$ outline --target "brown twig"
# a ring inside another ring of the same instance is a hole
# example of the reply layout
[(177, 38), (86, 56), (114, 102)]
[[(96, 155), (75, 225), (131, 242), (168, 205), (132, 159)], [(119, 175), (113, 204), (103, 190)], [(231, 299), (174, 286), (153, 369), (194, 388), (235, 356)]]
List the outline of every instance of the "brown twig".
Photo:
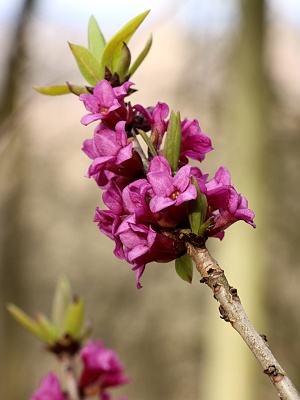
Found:
[(300, 400), (300, 397), (295, 387), (283, 369), (275, 358), (267, 344), (266, 339), (263, 335), (258, 334), (246, 314), (243, 308), (236, 289), (230, 286), (223, 271), (215, 260), (211, 256), (206, 248), (197, 248), (190, 244), (187, 244), (188, 253), (196, 264), (196, 267), (202, 278), (200, 282), (205, 283), (212, 289), (214, 296), (220, 304), (219, 309), (221, 316), (225, 321), (230, 322), (234, 329), (239, 333), (263, 368), (263, 372), (268, 375), (279, 394), (281, 400)]
[(64, 353), (59, 356), (59, 358), (62, 366), (64, 377), (67, 392), (68, 396), (68, 399), (73, 400), (81, 400), (78, 389), (77, 381), (74, 368), (74, 357), (68, 353)]

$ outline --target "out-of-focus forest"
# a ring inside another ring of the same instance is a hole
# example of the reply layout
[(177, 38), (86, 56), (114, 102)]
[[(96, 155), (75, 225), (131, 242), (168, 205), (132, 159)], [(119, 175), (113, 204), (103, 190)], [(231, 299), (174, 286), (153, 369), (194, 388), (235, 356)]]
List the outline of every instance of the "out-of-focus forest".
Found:
[[(83, 83), (66, 41), (86, 45), (87, 19), (82, 18), (79, 26), (63, 20), (79, 3), (63, 0), (56, 20), (41, 18), (39, 0), (16, 1), (8, 19), (1, 17), (0, 36), (1, 43), (0, 108), (0, 263), (0, 399), (28, 399), (49, 369), (57, 369), (56, 360), (46, 353), (40, 344), (13, 321), (4, 307), (10, 301), (32, 314), (40, 310), (48, 312), (58, 277), (64, 274), (68, 276), (75, 291), (84, 296), (88, 315), (93, 319), (93, 338), (101, 338), (107, 346), (116, 350), (133, 382), (113, 392), (133, 400), (193, 400), (197, 399), (268, 400), (278, 398), (275, 390), (248, 349), (231, 327), (220, 319), (216, 303), (208, 289), (200, 284), (196, 273), (191, 286), (176, 277), (173, 263), (149, 265), (142, 279), (143, 289), (137, 291), (131, 266), (113, 257), (113, 243), (101, 234), (92, 221), (95, 207), (101, 204), (101, 193), (93, 181), (84, 177), (90, 161), (80, 150), (83, 140), (92, 136), (93, 126), (85, 127), (79, 123), (86, 110), (76, 96), (46, 97), (33, 92), (32, 87), (66, 82)], [(203, 169), (212, 175), (221, 164), (230, 168), (235, 188), (248, 198), (250, 207), (256, 214), (257, 230), (241, 222), (229, 229), (221, 243), (212, 239), (209, 245), (212, 254), (226, 272), (229, 282), (237, 288), (247, 312), (259, 332), (267, 335), (271, 348), (296, 385), (300, 389), (300, 256), (298, 250), (300, 239), (300, 112), (300, 25), (280, 10), (276, 1), (246, 0), (224, 2), (187, 0), (180, 5), (174, 1), (148, 7), (153, 9), (131, 45), (132, 51), (138, 53), (151, 31), (154, 36), (153, 47), (143, 65), (132, 79), (139, 90), (130, 101), (148, 106), (164, 100), (183, 117), (198, 118), (203, 131), (212, 137), (215, 151), (207, 156)], [(121, 24), (112, 23), (111, 35), (128, 21), (121, 18), (113, 0), (102, 4), (113, 22), (116, 17)], [(129, 1), (130, 18), (148, 8)], [(93, 11), (91, 2), (84, 2), (102, 27), (101, 10)]]

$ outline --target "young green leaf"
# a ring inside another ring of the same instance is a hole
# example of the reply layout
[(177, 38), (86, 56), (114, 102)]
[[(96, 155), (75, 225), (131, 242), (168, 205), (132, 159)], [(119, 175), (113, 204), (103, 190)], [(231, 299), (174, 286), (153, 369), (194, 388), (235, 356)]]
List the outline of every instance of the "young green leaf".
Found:
[(87, 87), (85, 86), (81, 86), (73, 84), (71, 84), (67, 82), (68, 87), (70, 92), (78, 96), (83, 93), (90, 93), (87, 89)]
[(52, 313), (51, 315), (53, 323), (59, 331), (59, 332), (63, 333), (65, 314), (66, 316), (66, 310), (72, 299), (72, 296), (70, 284), (66, 277), (61, 277), (58, 282), (56, 288), (52, 304)]
[(101, 59), (105, 45), (106, 45), (106, 41), (98, 24), (94, 16), (91, 16), (89, 21), (88, 28), (88, 46), (89, 50), (93, 53), (100, 63)]
[(193, 275), (193, 262), (189, 255), (185, 254), (181, 257), (176, 259), (175, 262), (175, 269), (180, 278), (189, 283), (193, 282), (192, 281)]
[(143, 61), (147, 55), (152, 45), (152, 35), (150, 35), (150, 37), (147, 42), (144, 48), (132, 65), (129, 70), (129, 77), (131, 77), (138, 68)]
[(66, 312), (64, 324), (65, 324), (64, 328), (64, 332), (70, 335), (74, 338), (76, 338), (82, 327), (84, 315), (84, 303), (82, 299), (83, 298), (76, 298), (73, 302), (69, 304), (67, 309)]
[(196, 187), (197, 193), (197, 198), (188, 202), (187, 205), (187, 209), (189, 217), (189, 220), (192, 232), (198, 236), (200, 233), (200, 229), (204, 222), (206, 217), (207, 209), (207, 199), (205, 195), (201, 192), (198, 184), (196, 179), (192, 176), (191, 183)]
[(33, 86), (33, 89), (39, 93), (52, 96), (67, 94), (70, 94), (71, 92), (68, 86), (69, 85), (57, 85), (55, 86), (41, 87)]
[(122, 49), (123, 42), (127, 44), (133, 35), (144, 20), (150, 11), (150, 10), (142, 13), (131, 20), (108, 41), (104, 49), (101, 62), (103, 70), (107, 67), (111, 73), (115, 72), (119, 61)]
[(90, 85), (95, 86), (100, 80), (104, 79), (104, 69), (98, 61), (94, 54), (88, 49), (82, 46), (69, 43), (70, 48), (72, 52), (82, 75)]
[(137, 129), (138, 132), (147, 145), (151, 154), (153, 157), (157, 155), (157, 153), (150, 139), (147, 135), (143, 130)]
[(163, 156), (169, 161), (173, 175), (177, 172), (178, 168), (178, 162), (180, 153), (181, 143), (181, 128), (180, 115), (178, 111), (176, 115), (172, 109), (170, 116), (164, 147), (163, 152)]
[(44, 314), (41, 313), (36, 316), (37, 323), (43, 336), (43, 341), (52, 346), (59, 338), (59, 335), (57, 330), (54, 326)]
[(7, 308), (12, 317), (26, 330), (30, 332), (39, 339), (44, 340), (44, 338), (40, 328), (35, 320), (30, 317), (25, 313), (18, 307), (11, 303), (7, 304)]
[(200, 227), (198, 232), (198, 236), (200, 236), (204, 235), (204, 234), (209, 228), (213, 221), (213, 218), (209, 219), (203, 223)]
[(119, 61), (115, 71), (118, 75), (120, 80), (120, 82), (124, 82), (126, 77), (128, 74), (128, 72), (131, 60), (131, 54), (129, 49), (125, 42), (123, 45)]

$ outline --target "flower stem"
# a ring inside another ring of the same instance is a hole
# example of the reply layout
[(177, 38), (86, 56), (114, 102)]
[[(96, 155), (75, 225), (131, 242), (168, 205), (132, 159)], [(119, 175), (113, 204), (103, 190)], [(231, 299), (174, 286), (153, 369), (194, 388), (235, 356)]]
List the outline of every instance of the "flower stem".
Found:
[(139, 155), (142, 161), (143, 166), (146, 173), (148, 171), (149, 163), (149, 162), (139, 142), (135, 133), (133, 131), (132, 134), (134, 139), (133, 146), (136, 151)]
[(59, 358), (62, 366), (65, 382), (66, 388), (68, 395), (68, 399), (73, 400), (79, 400), (81, 399), (79, 394), (76, 376), (75, 374), (74, 363), (74, 357), (67, 353), (62, 353)]
[(202, 278), (200, 282), (205, 283), (212, 289), (214, 296), (220, 304), (219, 309), (222, 319), (231, 323), (232, 327), (239, 333), (263, 368), (263, 372), (268, 375), (279, 394), (281, 400), (300, 400), (299, 394), (291, 381), (283, 369), (275, 358), (267, 344), (265, 336), (258, 334), (254, 327), (247, 316), (243, 308), (236, 289), (230, 286), (224, 273), (216, 261), (211, 256), (206, 248), (199, 248), (187, 243), (187, 251), (195, 263), (196, 267)]

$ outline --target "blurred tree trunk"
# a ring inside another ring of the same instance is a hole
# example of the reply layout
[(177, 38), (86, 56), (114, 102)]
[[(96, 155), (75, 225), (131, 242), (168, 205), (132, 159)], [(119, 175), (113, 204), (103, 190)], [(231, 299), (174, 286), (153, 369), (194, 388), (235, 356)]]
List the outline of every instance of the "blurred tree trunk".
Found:
[[(224, 96), (221, 100), (222, 118), (221, 130), (228, 143), (226, 153), (228, 157), (225, 162), (232, 175), (232, 183), (249, 201), (249, 208), (255, 212), (256, 231), (241, 222), (227, 232), (223, 243), (221, 243), (216, 257), (232, 285), (237, 288), (246, 311), (259, 333), (266, 333), (266, 317), (264, 311), (264, 290), (266, 271), (264, 240), (265, 208), (267, 194), (265, 189), (266, 139), (268, 118), (266, 82), (263, 63), (265, 20), (265, 2), (261, 0), (240, 0), (240, 25), (233, 40), (232, 49), (228, 62), (228, 78)], [(229, 326), (213, 317), (210, 328), (211, 332), (217, 332), (217, 337), (210, 337), (209, 369), (208, 384), (204, 398), (208, 400), (223, 399), (236, 399), (251, 400), (255, 398), (268, 398), (265, 394), (270, 392), (270, 399), (275, 396), (274, 390), (263, 375), (259, 365), (242, 340)], [(266, 393), (262, 393), (262, 385), (266, 385)], [(212, 308), (217, 306), (212, 304)]]
[(24, 212), (23, 199), (23, 193), (26, 182), (24, 178), (25, 173), (26, 151), (27, 146), (25, 134), (26, 129), (24, 125), (18, 118), (20, 114), (16, 109), (22, 83), (26, 75), (25, 69), (26, 51), (26, 33), (30, 15), (36, 0), (25, 0), (17, 22), (15, 31), (11, 40), (10, 53), (7, 60), (7, 67), (0, 99), (1, 153), (0, 173), (1, 189), (0, 214), (1, 218), (0, 255), (0, 301), (3, 309), (0, 315), (0, 324), (1, 328), (0, 335), (0, 374), (1, 378), (0, 397), (4, 399), (19, 399), (24, 398), (24, 385), (29, 378), (22, 375), (22, 360), (26, 351), (26, 340), (20, 338), (14, 322), (4, 308), (6, 303), (10, 301), (26, 308), (26, 290), (23, 283), (25, 272), (22, 263), (24, 255), (26, 234), (22, 216)]
[(10, 41), (10, 50), (7, 58), (6, 69), (3, 73), (5, 77), (3, 80), (3, 87), (1, 88), (0, 101), (0, 126), (8, 119), (15, 109), (16, 103), (20, 89), (20, 86), (24, 80), (24, 69), (26, 58), (26, 41), (27, 35), (26, 35), (30, 17), (36, 0), (24, 0), (22, 8), (16, 22), (16, 28), (12, 35), (12, 37), (7, 39)]

